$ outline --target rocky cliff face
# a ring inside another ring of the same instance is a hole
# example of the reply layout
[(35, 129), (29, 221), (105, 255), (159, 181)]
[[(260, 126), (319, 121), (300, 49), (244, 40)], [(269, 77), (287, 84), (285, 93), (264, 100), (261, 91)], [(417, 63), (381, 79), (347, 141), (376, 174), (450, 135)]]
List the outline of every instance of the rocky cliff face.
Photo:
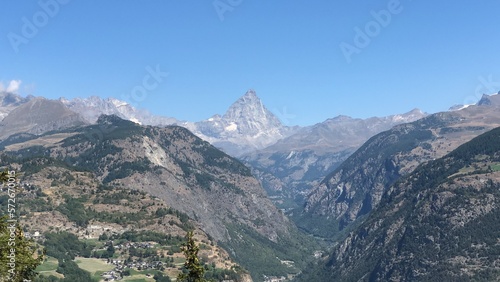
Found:
[(500, 174), (499, 170), (500, 158), (500, 127), (480, 136), (461, 146), (444, 157), (421, 166), (392, 185), (383, 194), (379, 204), (362, 224), (357, 227), (335, 246), (332, 253), (315, 268), (306, 271), (299, 281), (498, 281), (500, 274), (500, 249), (498, 243), (500, 236)]
[[(166, 128), (142, 127), (131, 122), (122, 120), (115, 116), (102, 116), (95, 126), (85, 128), (84, 132), (67, 139), (57, 148), (52, 149), (51, 156), (60, 156), (75, 166), (90, 166), (104, 183), (121, 183), (131, 188), (142, 190), (162, 198), (174, 208), (185, 212), (203, 222), (208, 233), (218, 240), (223, 241), (229, 240), (224, 223), (232, 217), (250, 226), (269, 239), (276, 241), (280, 234), (286, 233), (289, 226), (285, 217), (278, 212), (266, 197), (265, 193), (251, 174), (248, 168), (238, 161), (216, 149), (208, 143), (198, 138), (184, 128), (175, 126)], [(258, 220), (262, 224), (255, 224)]]
[(314, 214), (328, 220), (332, 225), (339, 226), (332, 231), (341, 229), (358, 218), (370, 212), (379, 202), (386, 189), (399, 178), (413, 171), (418, 165), (442, 156), (481, 133), (500, 125), (499, 108), (494, 106), (487, 106), (477, 105), (458, 111), (434, 114), (412, 123), (396, 126), (392, 129), (374, 136), (327, 177), (308, 195), (305, 210), (308, 215)]

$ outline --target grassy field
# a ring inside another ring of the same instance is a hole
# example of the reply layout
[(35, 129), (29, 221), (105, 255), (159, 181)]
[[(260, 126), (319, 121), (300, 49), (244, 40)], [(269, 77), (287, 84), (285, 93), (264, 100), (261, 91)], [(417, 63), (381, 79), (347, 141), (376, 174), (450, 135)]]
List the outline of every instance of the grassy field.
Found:
[(58, 265), (58, 260), (54, 258), (50, 257), (48, 257), (47, 261), (45, 261), (35, 269), (38, 272), (55, 271), (57, 269)]
[[(107, 271), (113, 270), (114, 266), (100, 259), (93, 258), (89, 258), (77, 257), (75, 261), (81, 269), (88, 271), (94, 279), (101, 279), (101, 274)], [(63, 278), (63, 275), (56, 272), (58, 265), (58, 260), (49, 256), (46, 262), (45, 260), (41, 265), (37, 267), (36, 271), (44, 276), (48, 276), (53, 275), (57, 277)], [(139, 271), (132, 269), (130, 269), (131, 275), (129, 276), (125, 276), (122, 281), (133, 282), (153, 282), (155, 281), (152, 277), (157, 271), (153, 270)], [(151, 274), (151, 277), (148, 277), (147, 278), (147, 274)]]
[[(110, 264), (108, 264), (104, 261), (100, 259), (93, 258), (89, 258), (77, 257), (75, 260), (79, 267), (80, 268), (87, 271), (91, 274), (94, 279), (101, 279), (101, 274), (107, 271), (113, 270), (114, 266)], [(100, 280), (103, 281), (105, 280)]]
[(500, 164), (492, 164), (491, 167), (492, 170), (495, 171), (500, 171)]
[(35, 271), (39, 273), (44, 276), (48, 276), (52, 275), (61, 278), (65, 277), (59, 273), (55, 272), (58, 266), (58, 260), (54, 258), (48, 256), (47, 260), (37, 267)]
[(103, 272), (113, 270), (114, 266), (110, 264), (108, 264), (104, 261), (99, 259), (93, 258), (88, 258), (76, 257), (75, 261), (81, 269), (83, 269), (91, 273), (92, 274), (94, 274), (99, 271)]
[(125, 277), (124, 278), (122, 281), (135, 282), (153, 282), (156, 281), (152, 278), (148, 278), (146, 275), (142, 274), (136, 274), (136, 275)]

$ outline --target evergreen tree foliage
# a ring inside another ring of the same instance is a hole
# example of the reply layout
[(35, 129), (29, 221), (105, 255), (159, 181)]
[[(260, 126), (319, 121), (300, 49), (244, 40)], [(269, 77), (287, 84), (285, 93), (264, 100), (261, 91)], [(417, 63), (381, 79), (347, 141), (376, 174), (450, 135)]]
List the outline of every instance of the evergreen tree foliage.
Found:
[(187, 272), (183, 272), (177, 276), (177, 281), (182, 282), (208, 282), (204, 278), (204, 274), (205, 270), (199, 260), (198, 256), (199, 248), (196, 243), (193, 237), (193, 231), (188, 231), (186, 237), (186, 241), (187, 242), (183, 243), (182, 250), (186, 258), (186, 263), (185, 261), (184, 267)]

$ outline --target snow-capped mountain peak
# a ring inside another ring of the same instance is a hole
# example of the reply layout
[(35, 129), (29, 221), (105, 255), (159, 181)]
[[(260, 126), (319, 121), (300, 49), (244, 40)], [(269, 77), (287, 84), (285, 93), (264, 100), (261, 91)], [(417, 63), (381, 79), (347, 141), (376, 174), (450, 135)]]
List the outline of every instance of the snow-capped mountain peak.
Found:
[(59, 100), (69, 108), (83, 116), (89, 123), (95, 123), (100, 115), (104, 114), (107, 115), (116, 115), (120, 117), (140, 124), (151, 125), (165, 125), (177, 123), (176, 119), (167, 117), (155, 116), (145, 110), (139, 110), (131, 106), (131, 105), (124, 101), (113, 98), (102, 99), (102, 98), (95, 96), (91, 96), (87, 98), (75, 98), (71, 100), (60, 98)]
[(229, 153), (239, 155), (245, 152), (266, 147), (287, 136), (292, 132), (292, 129), (283, 125), (277, 117), (265, 107), (263, 103), (254, 90), (250, 89), (242, 96), (231, 105), (223, 116), (216, 115), (204, 121), (193, 123), (187, 122), (182, 125), (185, 126), (198, 136), (220, 147)]
[[(253, 136), (267, 132), (279, 130), (283, 126), (277, 117), (273, 114), (265, 107), (260, 99), (256, 94), (254, 90), (248, 90), (244, 95), (231, 105), (221, 119), (228, 125), (234, 124), (237, 125), (239, 133), (245, 135), (251, 135)], [(233, 126), (230, 131), (234, 131)]]

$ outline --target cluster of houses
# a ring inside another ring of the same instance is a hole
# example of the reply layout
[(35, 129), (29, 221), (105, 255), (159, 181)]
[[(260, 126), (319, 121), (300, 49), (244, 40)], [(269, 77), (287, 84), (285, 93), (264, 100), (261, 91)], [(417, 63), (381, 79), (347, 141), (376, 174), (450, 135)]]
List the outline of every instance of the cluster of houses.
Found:
[(155, 243), (147, 242), (125, 242), (125, 243), (114, 246), (116, 248), (114, 249), (122, 250), (126, 250), (131, 248), (131, 247), (135, 248), (139, 248), (144, 249), (154, 248)]
[(267, 282), (283, 282), (288, 281), (286, 277), (282, 276), (281, 277), (271, 276), (264, 276), (264, 281)]
[(121, 273), (113, 270), (111, 271), (104, 272), (101, 276), (104, 280), (105, 281), (117, 281), (122, 279)]
[(106, 281), (117, 281), (123, 278), (122, 272), (127, 268), (139, 270), (155, 269), (159, 270), (163, 267), (163, 263), (161, 261), (145, 262), (133, 261), (129, 262), (122, 260), (112, 259), (108, 259), (107, 263), (114, 265), (116, 267), (110, 271), (105, 272), (100, 276)]
[(44, 237), (39, 231), (36, 231), (32, 232), (25, 232), (23, 233), (24, 237), (28, 239), (32, 239), (36, 241), (44, 239)]
[(129, 262), (122, 260), (108, 259), (108, 263), (109, 263), (115, 266), (115, 271), (119, 271), (120, 272), (124, 270), (126, 268), (131, 268), (136, 269), (140, 271), (142, 270), (155, 269), (160, 270), (163, 266), (163, 262), (159, 261), (148, 262), (144, 261), (140, 262), (134, 260)]

